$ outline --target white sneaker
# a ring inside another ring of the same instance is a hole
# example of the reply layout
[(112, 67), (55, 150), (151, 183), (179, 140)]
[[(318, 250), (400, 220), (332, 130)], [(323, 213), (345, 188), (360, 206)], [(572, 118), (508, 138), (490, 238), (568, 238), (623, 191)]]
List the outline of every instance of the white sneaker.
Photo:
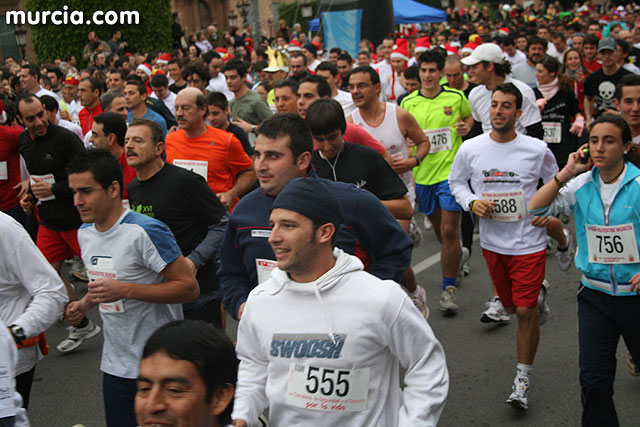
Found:
[(426, 293), (422, 287), (417, 286), (415, 295), (408, 294), (412, 301), (422, 314), (427, 320), (429, 313), (429, 311), (426, 300)]
[(566, 271), (570, 268), (575, 255), (575, 250), (572, 244), (572, 237), (568, 229), (563, 229), (564, 234), (567, 238), (568, 243), (567, 248), (565, 251), (556, 250), (556, 255), (558, 262), (559, 267), (562, 271)]
[(58, 343), (57, 349), (61, 352), (65, 353), (73, 350), (80, 346), (85, 339), (91, 338), (98, 334), (101, 330), (100, 326), (96, 325), (88, 318), (88, 324), (83, 328), (71, 327), (68, 337), (59, 344)]
[(488, 301), (484, 304), (488, 307), (482, 314), (481, 318), (481, 322), (486, 323), (504, 323), (509, 322), (510, 318), (509, 314), (505, 311), (498, 296), (493, 297)]
[(423, 224), (426, 230), (431, 230), (433, 227), (428, 217), (426, 215), (424, 218)]
[(410, 225), (409, 236), (412, 240), (414, 244), (414, 248), (418, 248), (420, 244), (422, 239), (422, 235), (423, 235), (422, 231), (418, 226), (416, 220), (412, 217)]
[(459, 266), (457, 275), (456, 280), (457, 278), (457, 285), (460, 285), (465, 275), (464, 272), (464, 266), (468, 263), (470, 256), (469, 249), (465, 247), (461, 247), (461, 254), (459, 262)]
[(462, 268), (463, 276), (465, 277), (469, 275), (470, 273), (470, 260), (467, 260), (464, 264), (463, 262)]
[(550, 309), (546, 301), (548, 290), (550, 286), (548, 281), (545, 279), (542, 284), (538, 298), (537, 302), (538, 304), (538, 321), (539, 325), (544, 324), (548, 319)]
[(527, 377), (517, 376), (514, 381), (512, 388), (512, 392), (506, 401), (506, 402), (517, 408), (522, 409), (528, 409), (528, 403), (529, 381)]
[(441, 293), (439, 302), (441, 311), (445, 312), (446, 314), (451, 315), (455, 314), (458, 309), (458, 305), (456, 303), (456, 297), (455, 293), (457, 289), (453, 287), (449, 287)]

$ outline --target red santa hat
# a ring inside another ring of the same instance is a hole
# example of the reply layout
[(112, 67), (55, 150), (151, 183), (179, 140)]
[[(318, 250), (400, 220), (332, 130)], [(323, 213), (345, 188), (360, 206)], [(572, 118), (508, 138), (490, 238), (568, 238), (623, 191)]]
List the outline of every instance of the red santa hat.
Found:
[(159, 56), (156, 62), (158, 63), (156, 64), (168, 64), (168, 63), (172, 58), (171, 54), (167, 53), (164, 53)]
[(2, 102), (1, 100), (0, 102), (0, 123), (5, 123), (7, 120), (7, 116), (6, 116)]
[(64, 81), (65, 86), (67, 84), (77, 86), (79, 85), (79, 80), (73, 75), (68, 75)]
[(458, 48), (449, 44), (445, 44), (444, 47), (448, 55), (453, 55), (458, 53)]
[(297, 40), (292, 40), (289, 45), (288, 47), (288, 51), (291, 52), (296, 52), (301, 51), (301, 45), (299, 41)]
[(461, 53), (472, 53), (473, 51), (477, 46), (475, 43), (466, 43), (461, 50)]
[(391, 59), (399, 58), (405, 61), (409, 61), (408, 42), (406, 39), (396, 39), (395, 47), (391, 55)]
[(148, 76), (151, 76), (152, 71), (152, 67), (148, 64), (145, 63), (141, 64), (136, 68), (136, 71), (141, 70)]
[(421, 53), (426, 51), (430, 49), (430, 38), (428, 37), (421, 37), (416, 40), (416, 45), (414, 49), (414, 53)]

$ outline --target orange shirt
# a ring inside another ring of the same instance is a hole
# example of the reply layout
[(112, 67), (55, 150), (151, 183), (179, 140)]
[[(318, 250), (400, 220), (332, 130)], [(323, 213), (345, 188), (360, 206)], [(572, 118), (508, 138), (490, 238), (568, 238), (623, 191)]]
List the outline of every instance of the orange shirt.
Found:
[(118, 160), (122, 168), (123, 174), (123, 190), (122, 199), (127, 201), (128, 197), (128, 192), (127, 188), (130, 181), (137, 177), (135, 170), (132, 167), (128, 165), (126, 158), (126, 150), (121, 155)]
[(187, 168), (206, 178), (209, 187), (217, 194), (229, 191), (235, 184), (237, 180), (237, 175), (252, 166), (252, 160), (243, 149), (241, 143), (232, 133), (209, 126), (207, 126), (207, 131), (195, 138), (187, 138), (185, 130), (178, 130), (169, 134), (166, 139), (166, 161), (175, 165)]

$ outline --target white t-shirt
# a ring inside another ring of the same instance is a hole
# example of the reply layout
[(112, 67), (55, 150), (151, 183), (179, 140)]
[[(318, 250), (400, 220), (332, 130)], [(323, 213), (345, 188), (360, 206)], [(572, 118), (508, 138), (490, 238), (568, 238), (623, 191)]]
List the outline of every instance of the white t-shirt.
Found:
[[(161, 273), (165, 267), (179, 257), (181, 253), (173, 235), (165, 224), (148, 216), (132, 212), (127, 208), (113, 227), (104, 232), (99, 232), (93, 224), (84, 224), (78, 231), (78, 241), (81, 249), (83, 261), (88, 275), (96, 275), (100, 276), (114, 274), (116, 279), (125, 282), (150, 285), (167, 281)], [(159, 304), (130, 299), (121, 300), (124, 308), (119, 311), (110, 310), (105, 303), (100, 306), (100, 314), (103, 322), (104, 342), (101, 365), (101, 371), (122, 378), (136, 379), (138, 375), (139, 361), (144, 345), (151, 334), (161, 326), (171, 321), (183, 318), (181, 304)]]
[(521, 51), (516, 49), (516, 51), (514, 55), (513, 56), (509, 56), (505, 51), (504, 54), (504, 58), (513, 66), (517, 65), (521, 63), (526, 62), (527, 57), (525, 53)]
[(345, 117), (347, 117), (354, 112), (358, 108), (354, 104), (350, 93), (342, 90), (338, 89), (338, 94), (332, 98), (340, 103), (344, 111)]
[(315, 71), (317, 67), (321, 62), (320, 60), (316, 59), (314, 59), (314, 60), (307, 68), (312, 71), (315, 72)]
[[(174, 116), (175, 118), (175, 103), (177, 96), (174, 92), (170, 91), (168, 91), (169, 93), (164, 99), (160, 99), (171, 112)], [(152, 92), (149, 96), (156, 99), (159, 99), (156, 94)]]
[[(471, 201), (479, 199), (496, 199), (498, 194), (513, 195), (521, 191), (524, 199), (524, 209), (521, 220), (509, 222), (480, 218), (480, 237), (481, 247), (500, 254), (511, 255), (522, 255), (534, 253), (546, 249), (546, 229), (531, 226), (532, 216), (527, 213), (528, 202), (535, 193), (540, 177), (545, 182), (553, 178), (558, 171), (557, 164), (552, 153), (543, 141), (519, 134), (512, 141), (505, 143), (496, 142), (491, 138), (489, 132), (469, 140), (463, 144), (455, 157), (449, 177), (450, 188), (457, 201), (465, 210)], [(492, 195), (483, 197), (483, 193)], [(470, 179), (472, 192), (468, 183)]]
[(226, 97), (228, 101), (234, 100), (234, 94), (228, 88), (224, 75), (220, 72), (216, 77), (212, 77), (209, 82), (208, 86), (206, 88), (207, 91), (212, 92), (222, 92)]
[(48, 95), (54, 97), (58, 102), (59, 100), (59, 98), (55, 93), (40, 86), (39, 90), (35, 93), (35, 96), (40, 97), (44, 95)]
[(626, 167), (626, 163), (622, 172), (618, 177), (615, 182), (607, 184), (602, 180), (602, 175), (599, 176), (601, 197), (602, 202), (604, 207), (604, 211), (608, 213), (615, 197), (622, 183), (624, 177), (626, 173), (627, 165)]
[[(507, 77), (503, 83), (513, 83), (521, 92), (523, 96), (522, 109), (522, 114), (516, 123), (516, 132), (526, 134), (526, 127), (542, 121), (541, 115), (536, 103), (535, 95), (532, 88), (519, 80), (511, 79)], [(483, 133), (492, 129), (491, 125), (489, 112), (490, 108), (492, 91), (488, 90), (485, 85), (481, 85), (472, 89), (469, 95), (469, 102), (471, 107), (474, 120), (482, 123)]]
[(637, 66), (631, 63), (625, 63), (622, 68), (626, 69), (626, 70), (631, 72), (635, 74), (640, 74), (640, 68)]
[(16, 346), (14, 341), (6, 325), (0, 320), (0, 419), (14, 417), (14, 427), (28, 427), (29, 423), (26, 417), (26, 411), (22, 406), (22, 399), (20, 395), (16, 390), (15, 386), (16, 366), (18, 358)]
[(62, 109), (68, 112), (72, 122), (80, 126), (79, 113), (83, 108), (79, 100), (74, 100), (69, 103), (67, 103), (61, 98), (59, 103)]
[(65, 128), (69, 130), (75, 134), (82, 140), (83, 140), (85, 135), (83, 134), (82, 129), (80, 126), (70, 121), (63, 119), (59, 119), (58, 121), (58, 125)]
[(386, 81), (393, 71), (391, 64), (384, 60), (380, 62), (376, 63), (373, 67), (379, 75), (380, 76), (380, 80), (381, 82)]
[(520, 81), (525, 83), (529, 86), (533, 88), (537, 86), (536, 70), (535, 66), (531, 66), (525, 61), (512, 68), (512, 72), (510, 76), (515, 80)]

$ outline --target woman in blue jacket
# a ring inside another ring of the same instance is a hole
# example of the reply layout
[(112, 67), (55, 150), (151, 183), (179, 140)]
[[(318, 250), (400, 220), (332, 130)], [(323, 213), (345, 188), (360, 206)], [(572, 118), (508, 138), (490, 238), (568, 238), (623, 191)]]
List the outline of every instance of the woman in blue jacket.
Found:
[(629, 126), (619, 116), (603, 115), (591, 125), (587, 153), (583, 150), (587, 145), (569, 156), (566, 166), (550, 181), (540, 188), (529, 203), (529, 210), (536, 215), (574, 214), (578, 247), (575, 263), (582, 274), (578, 294), (579, 360), (583, 410), (582, 426), (618, 426), (618, 421), (612, 397), (616, 363), (616, 349), (621, 334), (633, 360), (640, 361), (640, 261), (638, 251), (640, 236), (640, 170), (633, 164), (637, 158)]

